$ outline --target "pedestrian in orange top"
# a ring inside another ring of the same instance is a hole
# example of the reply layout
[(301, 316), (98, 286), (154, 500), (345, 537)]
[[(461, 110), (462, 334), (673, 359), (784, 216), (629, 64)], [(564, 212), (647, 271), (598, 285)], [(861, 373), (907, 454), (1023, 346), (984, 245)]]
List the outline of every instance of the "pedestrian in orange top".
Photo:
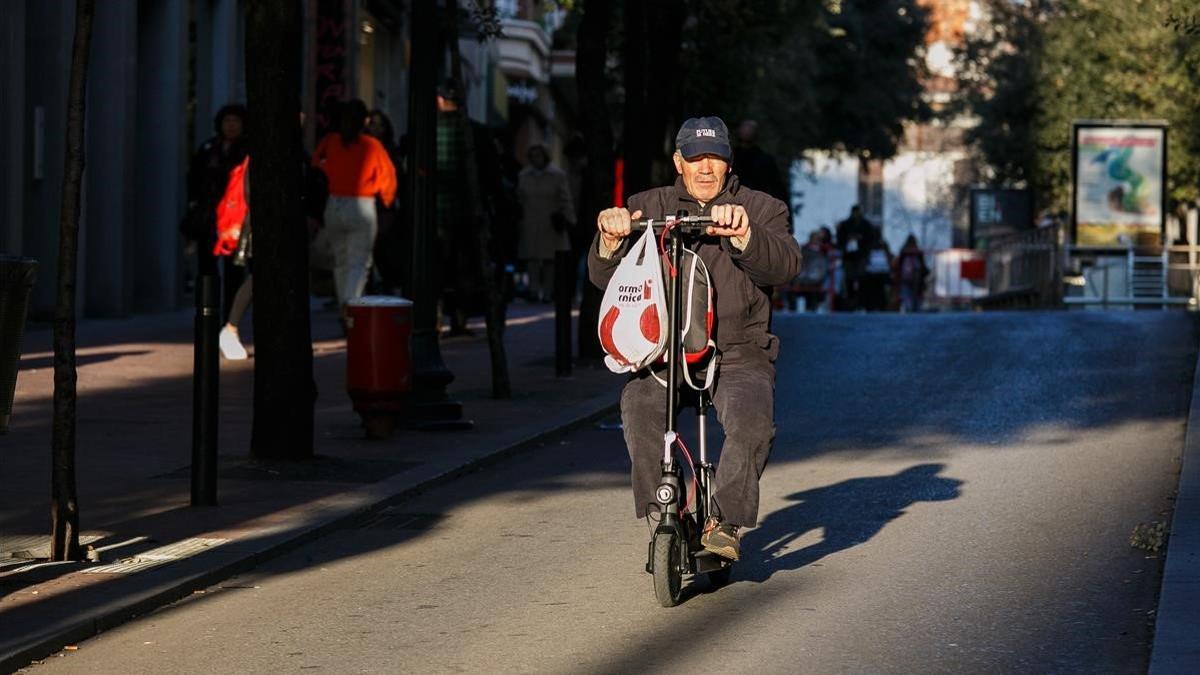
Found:
[(343, 311), (348, 301), (362, 295), (372, 261), (372, 252), (378, 227), (375, 199), (377, 195), (386, 207), (394, 202), (397, 186), (395, 169), (384, 147), (378, 140), (364, 133), (368, 115), (366, 105), (360, 100), (355, 99), (342, 104), (338, 121), (338, 131), (327, 135), (319, 142), (311, 161), (328, 176), (330, 197), (325, 212), (325, 225), (328, 229), (334, 256), (334, 278), (338, 302)]

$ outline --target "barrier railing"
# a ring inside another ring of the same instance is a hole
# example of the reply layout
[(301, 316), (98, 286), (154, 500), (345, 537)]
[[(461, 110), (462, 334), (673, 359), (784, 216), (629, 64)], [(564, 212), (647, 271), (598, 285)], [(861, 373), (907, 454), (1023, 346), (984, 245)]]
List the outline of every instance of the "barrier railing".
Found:
[(987, 269), (987, 295), (976, 300), (975, 304), (982, 308), (1049, 308), (1061, 306), (1063, 301), (1063, 274), (1061, 237), (1063, 232), (1057, 224), (1032, 230), (1000, 236), (990, 240), (986, 251)]

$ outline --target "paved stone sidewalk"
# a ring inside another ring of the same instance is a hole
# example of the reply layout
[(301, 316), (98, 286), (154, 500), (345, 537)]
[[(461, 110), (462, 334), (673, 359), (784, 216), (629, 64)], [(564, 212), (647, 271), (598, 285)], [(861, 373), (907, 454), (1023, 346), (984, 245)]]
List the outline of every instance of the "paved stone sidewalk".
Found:
[(621, 379), (598, 367), (578, 366), (572, 378), (554, 377), (553, 313), (547, 305), (513, 306), (506, 338), (515, 397), (507, 402), (490, 399), (490, 362), (481, 324), (475, 336), (442, 340), (443, 359), (457, 377), (450, 390), (474, 425), (471, 431), (423, 432), (400, 430), (385, 441), (367, 441), (344, 389), (345, 347), (332, 311), (314, 311), (315, 371), (320, 393), (316, 411), (317, 459), (302, 464), (249, 461), (253, 359), (238, 363), (222, 362), (221, 395), (219, 507), (190, 508), (192, 313), (188, 311), (123, 320), (82, 322), (79, 331), (78, 480), (82, 528), (93, 546), (103, 549), (96, 563), (43, 564), (25, 558), (44, 556), (44, 534), (49, 528), (49, 474), (52, 362), (50, 330), (34, 329), (26, 337), (10, 434), (0, 437), (0, 671), (6, 671), (240, 571), (354, 517), (441, 480), (484, 465), (488, 458), (553, 440), (554, 433), (592, 419), (614, 406)]

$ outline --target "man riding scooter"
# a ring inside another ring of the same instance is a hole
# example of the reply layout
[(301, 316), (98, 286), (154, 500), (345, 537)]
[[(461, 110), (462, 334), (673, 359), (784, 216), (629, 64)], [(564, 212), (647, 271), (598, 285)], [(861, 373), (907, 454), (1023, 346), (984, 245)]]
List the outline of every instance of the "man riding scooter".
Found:
[[(760, 477), (766, 464), (774, 436), (774, 362), (778, 354), (778, 339), (768, 331), (770, 318), (769, 287), (786, 283), (800, 272), (801, 248), (787, 230), (789, 206), (767, 194), (741, 187), (731, 168), (732, 155), (727, 127), (719, 117), (689, 118), (678, 131), (673, 161), (679, 175), (673, 186), (652, 189), (630, 196), (627, 207), (602, 210), (597, 219), (598, 233), (589, 255), (589, 277), (597, 287), (605, 288), (628, 248), (633, 220), (645, 217), (660, 219), (684, 210), (693, 215), (709, 215), (715, 222), (694, 250), (707, 266), (712, 280), (716, 318), (713, 332), (719, 366), (712, 392), (712, 403), (726, 436), (716, 473), (715, 512), (705, 523), (700, 543), (708, 550), (729, 560), (738, 560), (741, 528), (757, 525)], [(633, 375), (621, 394), (621, 407), (625, 438), (632, 465), (632, 479), (636, 517), (645, 518), (656, 503), (654, 493), (660, 479), (666, 401), (660, 384), (645, 370)]]

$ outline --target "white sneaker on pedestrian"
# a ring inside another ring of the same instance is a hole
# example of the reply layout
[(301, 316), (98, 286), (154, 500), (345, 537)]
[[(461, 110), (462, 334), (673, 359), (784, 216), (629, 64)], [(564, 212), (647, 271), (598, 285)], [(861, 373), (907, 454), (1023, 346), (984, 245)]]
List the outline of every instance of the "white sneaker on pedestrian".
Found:
[(247, 353), (239, 338), (236, 328), (226, 325), (221, 331), (219, 335), (219, 347), (222, 355), (228, 360), (243, 360), (247, 359)]

